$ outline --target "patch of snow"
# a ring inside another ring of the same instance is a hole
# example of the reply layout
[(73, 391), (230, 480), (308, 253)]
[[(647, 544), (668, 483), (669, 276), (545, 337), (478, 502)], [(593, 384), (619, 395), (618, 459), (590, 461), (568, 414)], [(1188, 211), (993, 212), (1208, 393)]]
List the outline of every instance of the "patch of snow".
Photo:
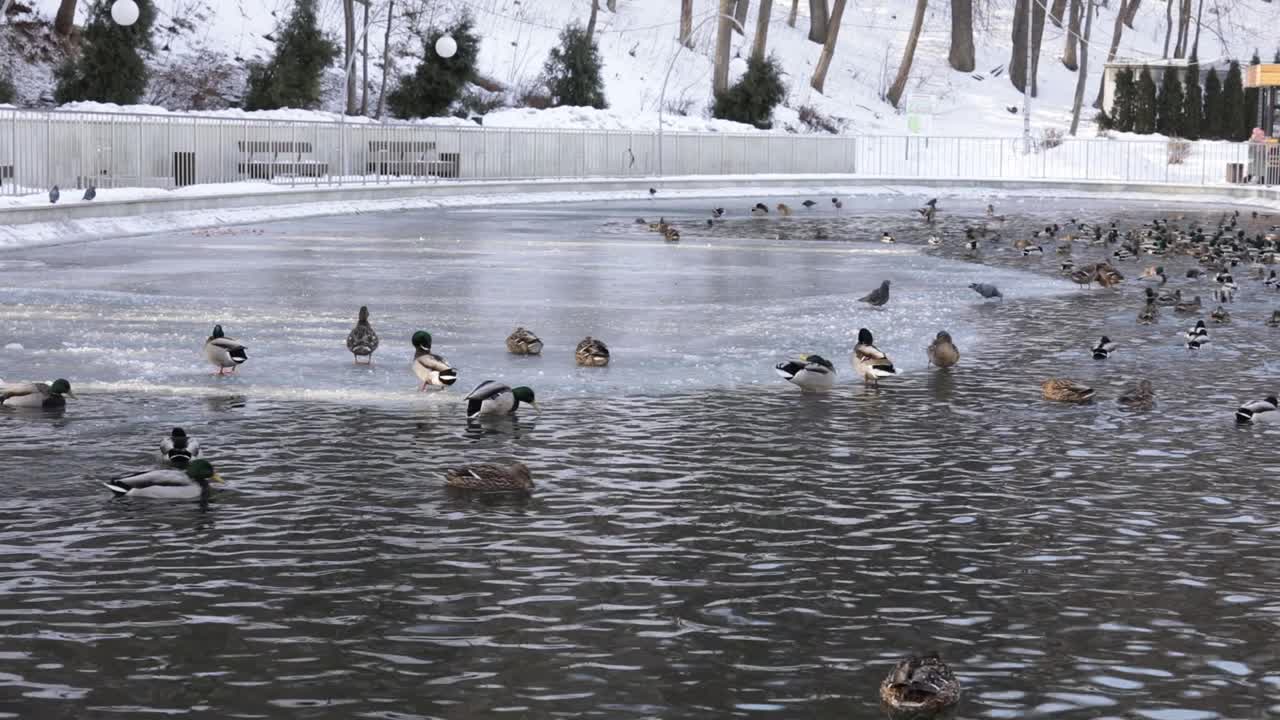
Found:
[(5, 344), (4, 348), (7, 351), (22, 351), (26, 348), (20, 343), (13, 342)]

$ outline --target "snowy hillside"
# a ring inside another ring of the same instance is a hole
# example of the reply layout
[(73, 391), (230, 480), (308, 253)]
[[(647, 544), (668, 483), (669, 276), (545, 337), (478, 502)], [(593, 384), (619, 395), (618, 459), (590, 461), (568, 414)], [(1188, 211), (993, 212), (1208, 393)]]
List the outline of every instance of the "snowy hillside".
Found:
[[(798, 108), (808, 105), (843, 122), (847, 132), (893, 134), (915, 130), (941, 135), (1016, 135), (1022, 131), (1021, 94), (1012, 87), (1005, 71), (1011, 44), (1012, 0), (975, 3), (976, 73), (958, 73), (947, 65), (950, 2), (931, 2), (903, 104), (920, 115), (912, 120), (881, 99), (897, 69), (916, 3), (908, 0), (891, 0), (849, 5), (823, 95), (808, 84), (822, 47), (807, 40), (807, 1), (802, 1), (796, 28), (787, 26), (790, 0), (774, 0), (768, 44), (785, 69), (790, 96), (774, 117), (779, 130), (805, 130), (798, 121)], [(655, 128), (666, 69), (672, 68), (664, 102), (668, 113), (686, 113), (678, 128), (729, 129), (704, 120), (709, 105), (717, 0), (694, 0), (694, 49), (681, 51), (677, 40), (680, 0), (617, 0), (617, 14), (605, 11), (603, 0), (596, 33), (604, 62), (609, 111), (601, 113), (577, 109), (500, 111), (485, 118), (485, 125)], [(586, 21), (591, 0), (399, 0), (396, 4), (392, 55), (396, 73), (410, 71), (421, 49), (414, 30), (470, 11), (481, 36), (480, 71), (515, 94), (535, 82), (561, 27), (571, 20)], [(264, 37), (289, 10), (290, 0), (157, 0), (156, 66), (199, 50), (222, 53), (230, 64), (267, 53), (272, 44)], [(1229, 56), (1246, 59), (1256, 50), (1269, 60), (1277, 42), (1269, 31), (1280, 18), (1280, 8), (1260, 0), (1241, 0), (1233, 6), (1219, 0), (1207, 0), (1199, 52), (1202, 59)], [(1040, 67), (1040, 96), (1034, 100), (1032, 119), (1036, 129), (1067, 126), (1076, 76), (1060, 63), (1065, 30), (1048, 24), (1045, 31)], [(1165, 4), (1148, 0), (1141, 5), (1132, 30), (1125, 28), (1119, 56), (1160, 59), (1165, 33)], [(1119, 2), (1114, 0), (1094, 18), (1086, 104), (1095, 97)], [(370, 93), (377, 97), (386, 2), (374, 0), (370, 34)], [(20, 100), (38, 105), (50, 95), (47, 70), (18, 68)], [(752, 2), (745, 37), (735, 33), (731, 74), (743, 72), (759, 5)], [(341, 37), (342, 0), (320, 0), (321, 20), (334, 37)], [(327, 84), (326, 111), (341, 109), (339, 71), (335, 68)], [(52, 17), (57, 0), (35, 0), (35, 12)], [(175, 18), (191, 18), (192, 29), (169, 33)]]

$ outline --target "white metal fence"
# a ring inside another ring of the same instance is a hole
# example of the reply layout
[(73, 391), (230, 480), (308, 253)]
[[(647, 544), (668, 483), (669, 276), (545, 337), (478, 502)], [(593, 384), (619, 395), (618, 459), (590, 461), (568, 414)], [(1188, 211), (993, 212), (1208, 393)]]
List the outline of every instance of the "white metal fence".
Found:
[(439, 181), (445, 179), (507, 179), (830, 173), (908, 178), (1105, 180), (1219, 185), (1234, 182), (1280, 182), (1280, 147), (1221, 142), (1197, 142), (1180, 151), (1176, 142), (1070, 138), (1053, 147), (1043, 144), (1026, 154), (1019, 139), (901, 136), (843, 136), (518, 129), (389, 124), (249, 120), (214, 117), (80, 113), (57, 111), (0, 110), (0, 195), (43, 193), (50, 187), (179, 187), (196, 184), (250, 182), (296, 185), (332, 185)]

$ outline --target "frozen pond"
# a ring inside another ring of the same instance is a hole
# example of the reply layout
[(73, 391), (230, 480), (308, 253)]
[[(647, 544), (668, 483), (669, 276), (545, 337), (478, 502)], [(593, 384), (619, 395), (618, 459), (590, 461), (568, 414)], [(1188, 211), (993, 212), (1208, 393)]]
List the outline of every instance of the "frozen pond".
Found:
[[(899, 196), (820, 204), (790, 218), (745, 216), (755, 197), (465, 209), (327, 218), (0, 253), (0, 349), (0, 378), (69, 378), (80, 396), (63, 415), (0, 411), (0, 718), (108, 717), (539, 718), (875, 717), (878, 682), (898, 656), (938, 648), (966, 685), (961, 718), (1252, 718), (1280, 712), (1280, 512), (1274, 430), (1234, 426), (1237, 404), (1274, 392), (1277, 332), (1263, 324), (1280, 297), (1239, 268), (1240, 294), (1207, 350), (1189, 356), (1180, 335), (1194, 321), (1165, 310), (1158, 325), (1137, 326), (1144, 265), (1164, 264), (1174, 286), (1211, 304), (1212, 280), (1186, 280), (1189, 257), (1144, 258), (1119, 264), (1128, 278), (1121, 291), (1081, 290), (1060, 275), (1050, 241), (1043, 257), (1023, 257), (1009, 241), (1070, 217), (1130, 226), (1185, 209), (1061, 200), (996, 200), (1004, 241), (965, 253), (962, 228), (983, 221), (983, 204), (942, 198), (942, 226), (930, 231), (910, 211), (926, 198)], [(231, 486), (206, 508), (112, 500), (96, 480), (148, 467), (160, 437), (177, 424), (198, 438)], [(443, 467), (512, 457), (529, 463), (538, 489), (531, 503), (494, 505), (444, 494)], [(468, 428), (461, 396), (484, 378), (535, 387), (544, 412)], [(833, 358), (840, 382), (829, 396), (806, 396), (774, 375), (771, 365), (805, 351)], [(447, 392), (416, 394), (409, 336), (425, 328), (462, 378)], [(873, 391), (855, 380), (848, 358), (858, 327), (869, 327), (903, 373)], [(199, 349), (215, 322), (248, 346), (249, 361), (233, 378), (212, 377)], [(374, 367), (354, 367), (342, 342), (363, 303), (383, 340)], [(1099, 402), (1075, 407), (1043, 403), (1038, 383), (1057, 374), (1094, 385)], [(924, 348), (939, 329), (950, 330), (964, 357), (951, 373), (927, 369)], [(607, 341), (615, 358), (608, 369), (576, 369), (572, 348), (587, 333)], [(1121, 388), (1142, 377), (1155, 383), (1156, 411), (1129, 413), (1113, 403)], [(502, 341), (517, 324), (534, 329), (548, 345), (541, 358), (509, 356)], [(684, 239), (672, 246), (634, 219), (675, 221)], [(892, 300), (881, 310), (856, 300), (889, 278)], [(1120, 344), (1113, 358), (1094, 362), (1087, 348), (1105, 333)], [(984, 303), (967, 284), (996, 283), (1007, 300)], [(1112, 248), (1075, 244), (1076, 264), (1102, 259)], [(704, 225), (712, 206), (730, 210), (723, 223)]]

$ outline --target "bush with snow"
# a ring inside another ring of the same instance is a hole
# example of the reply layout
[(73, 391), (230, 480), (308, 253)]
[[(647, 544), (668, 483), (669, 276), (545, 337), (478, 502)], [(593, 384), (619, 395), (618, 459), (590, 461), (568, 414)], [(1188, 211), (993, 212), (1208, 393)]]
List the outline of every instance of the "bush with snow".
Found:
[[(464, 15), (452, 27), (445, 29), (433, 29), (424, 39), (424, 56), (413, 74), (402, 76), (397, 87), (387, 96), (387, 103), (392, 115), (401, 118), (430, 117), (445, 114), (451, 105), (462, 97), (464, 88), (475, 79), (479, 42), (470, 16)], [(436, 41), (446, 33), (453, 37), (457, 46), (455, 54), (448, 59), (435, 54)]]
[(595, 41), (580, 24), (573, 23), (564, 28), (560, 36), (560, 46), (552, 48), (544, 69), (548, 90), (555, 106), (577, 106), (603, 109), (607, 107), (601, 74), (602, 64)]
[(339, 48), (319, 27), (316, 12), (316, 0), (297, 0), (290, 18), (279, 31), (275, 53), (267, 63), (254, 62), (249, 65), (248, 86), (244, 100), (244, 108), (252, 110), (283, 108), (310, 108), (317, 105), (321, 97), (321, 74), (339, 55)]
[(111, 18), (109, 0), (95, 0), (90, 8), (90, 18), (82, 33), (79, 52), (66, 61), (57, 71), (56, 100), (61, 103), (84, 100), (130, 104), (139, 100), (147, 85), (147, 68), (141, 53), (151, 51), (151, 28), (157, 13), (151, 0), (137, 0), (139, 15), (135, 23), (129, 26), (118, 25)]
[(752, 55), (745, 73), (735, 84), (724, 91), (716, 94), (712, 112), (714, 117), (749, 124), (762, 129), (771, 129), (773, 109), (786, 97), (787, 90), (781, 79), (781, 69), (775, 57), (762, 58)]

